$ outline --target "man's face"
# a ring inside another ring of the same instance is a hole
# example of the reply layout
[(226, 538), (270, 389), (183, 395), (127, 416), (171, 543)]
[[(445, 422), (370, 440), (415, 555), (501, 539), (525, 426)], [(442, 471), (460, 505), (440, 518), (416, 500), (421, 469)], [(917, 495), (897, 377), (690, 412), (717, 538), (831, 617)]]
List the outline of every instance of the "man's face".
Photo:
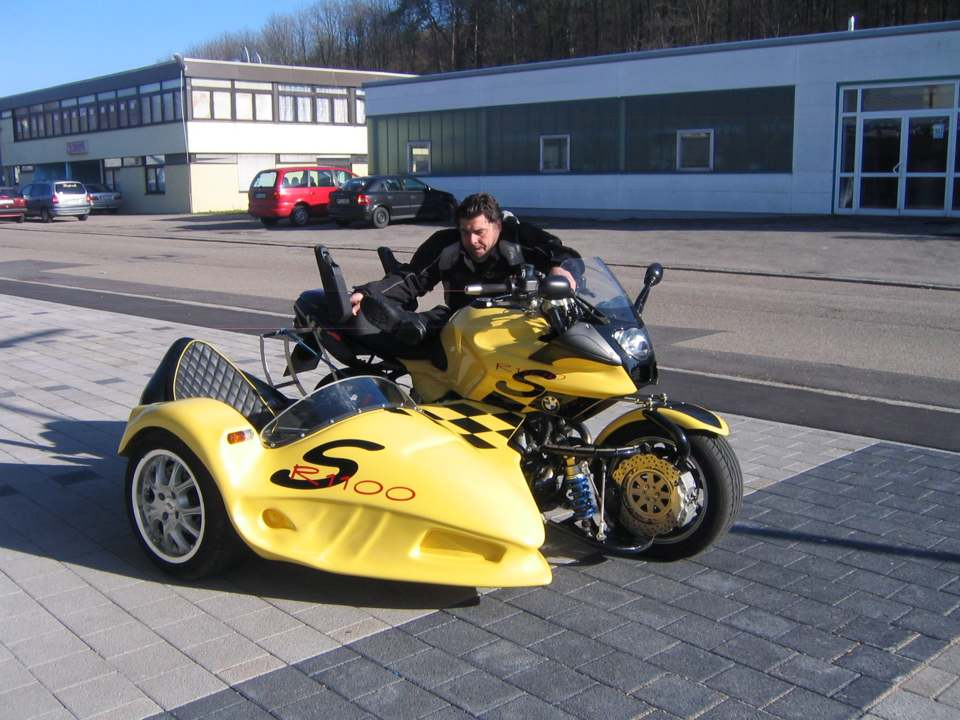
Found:
[(484, 260), (496, 244), (499, 238), (501, 230), (501, 223), (497, 221), (492, 222), (481, 214), (473, 218), (461, 219), (459, 223), (461, 242), (463, 246), (473, 260), (478, 261)]

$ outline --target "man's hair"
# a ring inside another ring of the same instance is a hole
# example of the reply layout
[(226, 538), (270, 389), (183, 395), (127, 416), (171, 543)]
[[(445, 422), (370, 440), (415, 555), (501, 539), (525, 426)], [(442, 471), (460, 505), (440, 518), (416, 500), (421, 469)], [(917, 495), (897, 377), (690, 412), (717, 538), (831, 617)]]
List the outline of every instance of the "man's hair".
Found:
[(455, 218), (458, 226), (461, 220), (469, 220), (481, 215), (485, 216), (488, 221), (493, 222), (501, 223), (503, 219), (503, 213), (496, 199), (490, 194), (481, 192), (466, 197), (460, 204), (457, 209)]

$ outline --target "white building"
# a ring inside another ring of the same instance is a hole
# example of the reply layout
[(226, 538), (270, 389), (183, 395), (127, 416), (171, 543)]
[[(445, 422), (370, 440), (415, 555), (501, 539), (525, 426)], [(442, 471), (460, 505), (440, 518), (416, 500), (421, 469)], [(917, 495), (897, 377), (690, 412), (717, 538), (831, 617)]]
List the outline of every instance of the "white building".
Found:
[(367, 166), (367, 139), (362, 82), (407, 76), (382, 73), (186, 59), (0, 98), (0, 183), (23, 185), (34, 180), (63, 178), (102, 182), (123, 192), (126, 210), (136, 212), (194, 212), (246, 209), (246, 190), (257, 170), (282, 165), (322, 163), (365, 173)]
[(377, 81), (365, 83), (372, 172), (414, 172), (461, 196), (482, 189), (492, 192), (508, 207), (577, 214), (652, 214), (664, 212), (959, 215), (960, 211), (960, 147), (957, 142), (960, 59), (960, 21), (613, 55)]

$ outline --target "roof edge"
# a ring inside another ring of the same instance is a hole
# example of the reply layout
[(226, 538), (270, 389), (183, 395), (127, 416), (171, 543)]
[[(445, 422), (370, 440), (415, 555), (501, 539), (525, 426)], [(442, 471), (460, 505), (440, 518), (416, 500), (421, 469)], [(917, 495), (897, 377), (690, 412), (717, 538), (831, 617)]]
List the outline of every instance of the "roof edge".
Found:
[(406, 79), (375, 81), (364, 83), (364, 87), (379, 87), (522, 72), (609, 63), (735, 51), (763, 48), (877, 38), (894, 36), (956, 31), (960, 31), (960, 21), (939, 22), (874, 28), (851, 31), (846, 30), (823, 33), (727, 42), (693, 46), (636, 51), (578, 58), (561, 59), (421, 75)]

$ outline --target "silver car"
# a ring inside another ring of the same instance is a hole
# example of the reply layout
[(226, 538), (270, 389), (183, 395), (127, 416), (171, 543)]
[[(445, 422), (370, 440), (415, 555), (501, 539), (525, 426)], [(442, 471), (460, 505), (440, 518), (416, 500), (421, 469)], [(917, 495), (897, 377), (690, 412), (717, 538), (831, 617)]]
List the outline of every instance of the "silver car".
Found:
[(92, 211), (106, 211), (112, 213), (116, 213), (124, 201), (122, 195), (119, 191), (115, 191), (100, 183), (84, 183), (92, 202)]
[(55, 217), (74, 216), (79, 220), (85, 221), (91, 212), (91, 202), (85, 186), (81, 182), (72, 180), (58, 180), (56, 181), (43, 181), (32, 183), (22, 188), (21, 193), (26, 201), (27, 217), (39, 217), (45, 222), (51, 222)]

